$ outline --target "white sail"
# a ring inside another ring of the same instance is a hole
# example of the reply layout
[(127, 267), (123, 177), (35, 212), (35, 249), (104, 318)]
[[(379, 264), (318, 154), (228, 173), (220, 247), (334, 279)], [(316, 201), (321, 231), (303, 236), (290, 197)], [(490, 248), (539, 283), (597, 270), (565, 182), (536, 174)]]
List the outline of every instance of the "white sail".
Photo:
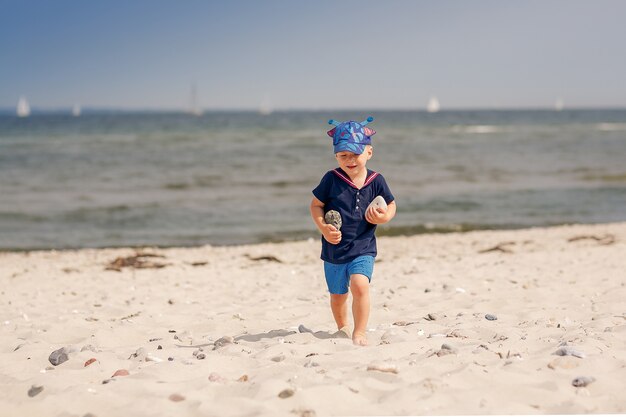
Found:
[(30, 107), (26, 98), (22, 96), (19, 100), (17, 105), (16, 112), (16, 113), (18, 117), (27, 117), (29, 116), (31, 112)]
[(195, 82), (191, 87), (190, 104), (189, 113), (195, 116), (200, 116), (202, 115), (202, 111), (198, 105), (197, 94), (197, 88)]
[(556, 111), (562, 111), (564, 107), (564, 103), (562, 99), (558, 97), (555, 103), (555, 107), (554, 105)]
[(81, 114), (81, 107), (79, 104), (75, 104), (72, 109), (72, 115), (75, 117), (79, 117)]
[(266, 96), (259, 106), (259, 114), (264, 115), (269, 115), (273, 112), (273, 108), (272, 107), (271, 102), (268, 96)]
[(427, 105), (427, 111), (430, 113), (435, 113), (439, 111), (440, 109), (440, 104), (436, 96), (431, 96), (431, 97)]

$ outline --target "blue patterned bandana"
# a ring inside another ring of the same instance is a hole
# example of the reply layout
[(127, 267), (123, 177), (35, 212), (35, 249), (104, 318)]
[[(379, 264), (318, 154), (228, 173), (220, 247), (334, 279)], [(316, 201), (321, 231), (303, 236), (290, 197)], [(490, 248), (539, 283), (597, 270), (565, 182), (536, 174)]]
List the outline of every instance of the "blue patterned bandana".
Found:
[(326, 133), (333, 138), (334, 152), (335, 154), (339, 152), (346, 151), (356, 154), (361, 154), (364, 152), (365, 146), (371, 144), (371, 138), (376, 132), (372, 129), (364, 126), (373, 121), (373, 117), (368, 117), (367, 120), (360, 123), (354, 121), (338, 122), (334, 120), (329, 120), (329, 124), (335, 125), (335, 127)]

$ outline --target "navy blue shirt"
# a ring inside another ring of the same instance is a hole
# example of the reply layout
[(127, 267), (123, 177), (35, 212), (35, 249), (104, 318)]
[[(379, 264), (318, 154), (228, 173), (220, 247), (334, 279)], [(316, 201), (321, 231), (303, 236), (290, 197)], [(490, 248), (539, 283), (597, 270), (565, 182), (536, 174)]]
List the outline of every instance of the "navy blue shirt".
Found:
[(358, 189), (347, 174), (340, 167), (326, 173), (317, 187), (312, 191), (315, 197), (324, 203), (324, 213), (334, 209), (340, 213), (342, 220), (342, 225), (341, 229), (342, 237), (341, 241), (336, 245), (331, 244), (322, 237), (322, 245), (321, 260), (336, 264), (347, 263), (360, 256), (369, 255), (375, 257), (377, 253), (375, 233), (376, 227), (365, 219), (365, 213), (368, 206), (375, 197), (382, 196), (388, 204), (395, 200), (382, 175), (368, 169), (366, 179), (362, 188)]

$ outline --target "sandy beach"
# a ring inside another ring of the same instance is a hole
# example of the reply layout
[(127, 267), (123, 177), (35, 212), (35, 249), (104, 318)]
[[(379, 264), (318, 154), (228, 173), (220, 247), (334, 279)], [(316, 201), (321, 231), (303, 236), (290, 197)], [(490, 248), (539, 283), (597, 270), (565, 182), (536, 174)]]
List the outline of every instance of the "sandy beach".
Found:
[(371, 288), (372, 310), (368, 335), (370, 347), (355, 347), (350, 340), (335, 337), (319, 253), (318, 239), (290, 243), (224, 247), (108, 249), (0, 253), (0, 416), (263, 416), (514, 414), (626, 413), (626, 223), (515, 230), (379, 238), (379, 252)]

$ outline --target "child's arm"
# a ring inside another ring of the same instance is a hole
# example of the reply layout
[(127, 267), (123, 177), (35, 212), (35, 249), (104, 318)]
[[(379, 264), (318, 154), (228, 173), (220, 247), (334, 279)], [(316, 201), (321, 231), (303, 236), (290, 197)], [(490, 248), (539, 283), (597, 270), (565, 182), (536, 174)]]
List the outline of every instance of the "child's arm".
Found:
[(388, 204), (387, 209), (377, 208), (371, 207), (366, 213), (366, 219), (369, 223), (376, 224), (383, 224), (388, 222), (395, 216), (396, 212), (396, 206), (395, 201)]
[(338, 244), (341, 240), (341, 232), (336, 229), (333, 225), (327, 224), (324, 220), (324, 203), (317, 198), (313, 197), (310, 207), (311, 215), (318, 229), (322, 234), (327, 241), (332, 244)]

